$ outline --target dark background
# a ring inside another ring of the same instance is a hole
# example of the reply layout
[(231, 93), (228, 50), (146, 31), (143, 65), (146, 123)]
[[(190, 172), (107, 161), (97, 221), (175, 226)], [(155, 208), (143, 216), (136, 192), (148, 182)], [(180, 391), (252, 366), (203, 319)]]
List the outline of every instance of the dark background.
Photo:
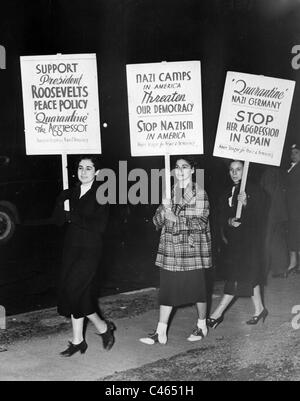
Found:
[[(20, 185), (24, 188), (20, 204), (28, 218), (49, 214), (61, 186), (61, 164), (59, 156), (25, 156), (25, 148), (19, 56), (64, 53), (97, 53), (101, 126), (105, 122), (109, 125), (101, 130), (103, 160), (104, 166), (118, 170), (118, 160), (128, 160), (129, 168), (163, 168), (163, 157), (134, 158), (130, 157), (130, 145), (125, 64), (169, 61), (200, 60), (202, 69), (203, 113), (205, 155), (197, 157), (200, 167), (206, 170), (206, 188), (210, 196), (213, 224), (215, 205), (226, 181), (226, 170), (222, 160), (212, 157), (214, 143), (226, 73), (229, 70), (300, 81), (300, 71), (292, 68), (292, 47), (300, 43), (300, 0), (84, 0), (10, 0), (1, 2), (0, 29), (0, 45), (5, 46), (7, 53), (7, 70), (0, 70), (0, 154), (9, 156), (11, 162), (0, 170), (0, 201), (12, 181), (16, 184), (11, 191), (17, 192)], [(0, 300), (11, 312), (40, 307), (53, 303), (61, 243), (62, 232), (55, 227), (26, 225), (19, 225), (15, 236), (8, 244), (0, 246)], [(102, 294), (156, 284), (157, 276), (152, 267), (158, 238), (151, 225), (152, 206), (111, 207), (111, 217), (107, 235), (107, 249), (102, 269), (101, 290)], [(287, 163), (289, 146), (299, 139), (300, 121), (300, 87), (297, 81), (282, 165)], [(257, 180), (264, 167), (252, 164), (250, 175)], [(74, 160), (71, 155), (69, 159), (71, 180)]]

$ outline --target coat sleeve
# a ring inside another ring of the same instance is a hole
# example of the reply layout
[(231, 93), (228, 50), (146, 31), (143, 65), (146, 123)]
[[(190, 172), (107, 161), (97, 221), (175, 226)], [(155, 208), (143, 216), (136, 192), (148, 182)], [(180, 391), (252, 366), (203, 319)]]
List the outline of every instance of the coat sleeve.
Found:
[(227, 193), (223, 193), (218, 202), (218, 215), (220, 226), (221, 231), (225, 229), (228, 225), (228, 220), (230, 216), (231, 212), (228, 201), (228, 195)]
[(264, 206), (266, 202), (266, 198), (264, 194), (262, 189), (254, 185), (248, 187), (250, 188), (246, 188), (247, 200), (247, 206), (243, 207), (241, 220), (242, 224), (256, 225), (260, 225), (263, 221), (265, 208)]
[(69, 213), (64, 210), (64, 201), (70, 199), (70, 194), (69, 190), (65, 190), (57, 197), (54, 209), (50, 220), (49, 223), (54, 224), (60, 226), (64, 225), (68, 220), (69, 222)]
[(157, 230), (161, 229), (165, 224), (165, 217), (164, 206), (162, 205), (160, 205), (157, 209), (155, 214), (153, 218), (153, 222), (156, 227)]

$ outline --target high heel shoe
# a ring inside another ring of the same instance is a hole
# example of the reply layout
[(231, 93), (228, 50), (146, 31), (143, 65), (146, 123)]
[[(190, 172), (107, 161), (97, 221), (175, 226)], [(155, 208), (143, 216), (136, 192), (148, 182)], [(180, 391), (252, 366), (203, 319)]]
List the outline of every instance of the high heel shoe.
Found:
[(272, 278), (282, 278), (284, 279), (288, 277), (288, 273), (286, 272), (282, 273), (274, 274), (273, 273)]
[(255, 316), (254, 316), (249, 320), (246, 323), (246, 324), (251, 325), (255, 325), (262, 319), (263, 324), (265, 320), (268, 315), (268, 311), (265, 307), (264, 309), (259, 315)]
[(290, 268), (287, 268), (289, 269), (285, 272), (286, 278), (291, 274), (299, 274), (300, 270), (299, 272), (299, 268), (298, 265), (296, 265)]
[(211, 318), (207, 318), (207, 326), (211, 328), (216, 329), (219, 324), (223, 322), (224, 318), (224, 317), (222, 314), (219, 318), (215, 319)]
[(74, 355), (75, 353), (79, 352), (84, 355), (87, 350), (88, 346), (85, 340), (83, 340), (80, 344), (76, 345), (75, 345), (71, 342), (69, 342), (68, 348), (64, 351), (63, 351), (59, 354), (64, 357), (70, 357)]

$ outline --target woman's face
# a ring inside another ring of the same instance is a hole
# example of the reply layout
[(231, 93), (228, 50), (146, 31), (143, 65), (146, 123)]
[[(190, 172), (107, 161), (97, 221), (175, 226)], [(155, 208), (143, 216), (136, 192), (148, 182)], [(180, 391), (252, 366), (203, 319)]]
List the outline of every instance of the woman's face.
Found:
[(178, 180), (182, 182), (190, 181), (192, 179), (192, 175), (194, 172), (194, 168), (192, 168), (190, 164), (185, 160), (184, 159), (180, 159), (178, 160), (177, 160), (175, 168), (175, 175)]
[(84, 159), (79, 162), (78, 169), (78, 177), (79, 181), (83, 184), (88, 184), (94, 181), (95, 177), (97, 173), (96, 172), (95, 167), (92, 161), (88, 159)]
[(235, 184), (237, 184), (242, 180), (243, 170), (243, 165), (241, 162), (237, 161), (230, 163), (229, 173), (232, 180)]

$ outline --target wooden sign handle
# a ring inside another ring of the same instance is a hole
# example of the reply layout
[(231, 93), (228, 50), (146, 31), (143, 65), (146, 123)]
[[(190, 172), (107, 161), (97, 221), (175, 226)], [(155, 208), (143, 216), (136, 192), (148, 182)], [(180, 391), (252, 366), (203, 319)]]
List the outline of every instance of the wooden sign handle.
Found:
[[(63, 183), (63, 188), (64, 190), (69, 188), (68, 173), (68, 172), (67, 154), (63, 153), (62, 156), (62, 165)], [(70, 211), (70, 204), (69, 200), (66, 200), (64, 203), (64, 210), (66, 211)]]
[(171, 178), (170, 161), (170, 156), (171, 155), (167, 154), (165, 156), (165, 181), (166, 197), (167, 199), (171, 199)]
[[(250, 162), (249, 161), (245, 161), (243, 171), (242, 181), (241, 183), (240, 194), (245, 191), (247, 182), (248, 175)], [(241, 202), (238, 202), (238, 204), (236, 214), (236, 219), (240, 219), (242, 214), (242, 208), (243, 206)]]

